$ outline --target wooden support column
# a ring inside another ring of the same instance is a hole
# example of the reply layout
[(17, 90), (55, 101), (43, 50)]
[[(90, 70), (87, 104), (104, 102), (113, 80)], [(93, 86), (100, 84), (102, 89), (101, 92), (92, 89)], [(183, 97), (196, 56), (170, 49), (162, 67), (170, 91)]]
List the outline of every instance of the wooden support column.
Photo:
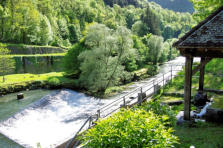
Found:
[[(205, 64), (204, 66), (200, 68), (200, 72), (199, 81), (199, 91), (203, 91), (204, 87), (204, 78), (205, 68)], [(202, 57), (201, 60), (202, 61), (199, 63), (202, 63), (200, 64), (205, 63), (205, 58)]]
[(186, 57), (185, 70), (185, 79), (184, 94), (184, 120), (190, 120), (191, 102), (191, 94), (192, 78), (192, 71), (193, 57), (189, 56)]

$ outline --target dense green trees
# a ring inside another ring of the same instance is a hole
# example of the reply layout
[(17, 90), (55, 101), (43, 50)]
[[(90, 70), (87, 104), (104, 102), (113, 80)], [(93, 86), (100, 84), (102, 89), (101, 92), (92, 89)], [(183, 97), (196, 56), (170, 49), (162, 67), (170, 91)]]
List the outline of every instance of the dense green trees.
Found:
[(5, 0), (0, 2), (0, 41), (7, 42), (42, 45), (49, 45), (67, 47), (72, 46), (65, 57), (64, 64), (65, 70), (67, 75), (78, 79), (77, 84), (93, 92), (104, 92), (107, 87), (116, 85), (131, 80), (133, 74), (131, 72), (147, 66), (151, 69), (155, 69), (150, 67), (156, 67), (157, 64), (173, 58), (176, 52), (172, 48), (170, 38), (176, 38), (189, 30), (194, 22), (189, 13), (178, 13), (162, 8), (155, 3), (144, 0), (113, 0), (111, 1), (105, 0), (17, 0)]
[(120, 82), (120, 78), (125, 79), (125, 75), (128, 73), (124, 69), (123, 63), (130, 54), (134, 53), (133, 44), (130, 31), (124, 27), (119, 27), (114, 31), (110, 29), (104, 25), (100, 24), (94, 24), (88, 28), (88, 33), (85, 39), (85, 45), (90, 49), (83, 52), (79, 55), (79, 59), (81, 63), (80, 67), (81, 73), (79, 80), (81, 86), (86, 87), (89, 91), (103, 92), (110, 86), (114, 86)]
[(194, 18), (198, 21), (201, 21), (206, 18), (209, 14), (217, 9), (221, 6), (223, 5), (223, 0), (190, 0), (194, 5), (195, 10), (196, 10), (194, 14), (193, 13)]
[(10, 53), (10, 51), (6, 48), (5, 48), (3, 44), (0, 43), (0, 74), (3, 75), (3, 83), (4, 81), (5, 83), (5, 79), (4, 75), (8, 74), (9, 73), (14, 70), (15, 66), (15, 60), (8, 56)]
[(95, 22), (103, 24), (112, 29), (115, 29), (119, 26), (124, 26), (130, 29), (138, 35), (142, 37), (148, 33), (151, 33), (164, 36), (165, 40), (173, 37), (177, 37), (190, 29), (190, 25), (193, 21), (189, 14), (185, 13), (180, 13), (176, 14), (172, 11), (162, 9), (159, 5), (142, 0), (137, 1), (135, 0), (116, 1), (90, 0), (67, 0), (63, 1), (57, 0), (5, 0), (0, 2), (0, 40), (3, 42), (8, 42), (30, 44), (64, 46), (69, 46), (80, 41), (81, 37), (85, 36), (86, 29), (89, 24)]
[(82, 39), (80, 43), (75, 44), (68, 52), (68, 53), (65, 57), (64, 64), (66, 72), (68, 76), (76, 78), (77, 80), (78, 87), (84, 88), (92, 92), (104, 92), (109, 87), (114, 86), (128, 82), (133, 79), (133, 71), (143, 68), (147, 67), (149, 71), (148, 74), (152, 76), (156, 72), (158, 63), (162, 63), (173, 58), (178, 53), (171, 46), (173, 40), (168, 40), (164, 42), (163, 38), (160, 36), (149, 34), (143, 37), (140, 37), (132, 34), (131, 30), (127, 29), (126, 27), (120, 26), (115, 29), (110, 29), (105, 25), (96, 23), (90, 25), (86, 31), (86, 36)]

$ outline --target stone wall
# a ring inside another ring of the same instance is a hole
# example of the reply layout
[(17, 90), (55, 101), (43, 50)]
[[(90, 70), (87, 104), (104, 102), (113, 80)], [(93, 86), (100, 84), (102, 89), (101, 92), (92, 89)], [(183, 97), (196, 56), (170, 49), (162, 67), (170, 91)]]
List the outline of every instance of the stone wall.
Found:
[(62, 53), (66, 52), (66, 49), (65, 49), (58, 47), (46, 47), (42, 46), (44, 47), (38, 46), (30, 46), (26, 45), (20, 46), (22, 45), (14, 46), (10, 45), (6, 47), (11, 51), (11, 54), (21, 54), (19, 55), (30, 54), (28, 55), (33, 54), (47, 54), (58, 53)]

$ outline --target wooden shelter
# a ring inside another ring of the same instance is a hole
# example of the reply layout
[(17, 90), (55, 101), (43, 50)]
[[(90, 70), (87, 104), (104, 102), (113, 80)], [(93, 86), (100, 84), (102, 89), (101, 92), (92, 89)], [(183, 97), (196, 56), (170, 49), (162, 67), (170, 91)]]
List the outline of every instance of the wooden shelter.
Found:
[[(198, 71), (200, 71), (199, 84), (199, 91), (203, 91), (204, 83), (204, 75), (205, 65), (213, 58), (223, 58), (223, 6), (222, 6), (203, 21), (196, 26), (189, 32), (177, 41), (174, 45), (180, 52), (180, 54), (186, 57), (185, 69), (185, 73), (184, 96), (184, 119), (186, 120), (190, 120), (191, 102), (191, 96), (192, 76)], [(195, 57), (200, 57), (201, 59), (200, 64), (192, 70), (193, 58)]]

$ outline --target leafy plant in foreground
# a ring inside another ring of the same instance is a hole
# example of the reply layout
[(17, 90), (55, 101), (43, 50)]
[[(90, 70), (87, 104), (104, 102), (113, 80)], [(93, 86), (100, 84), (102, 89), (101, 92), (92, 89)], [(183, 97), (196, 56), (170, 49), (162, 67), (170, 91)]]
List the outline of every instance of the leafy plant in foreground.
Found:
[(162, 116), (157, 115), (151, 111), (147, 112), (146, 110), (142, 109), (134, 109), (136, 110), (126, 109), (128, 110), (123, 110), (117, 113), (105, 120), (99, 121), (95, 127), (91, 129), (82, 137), (84, 142), (87, 143), (86, 147), (95, 147), (99, 148), (99, 147), (103, 148), (108, 147), (114, 147), (118, 148), (125, 147), (131, 148), (132, 147), (136, 148), (149, 147), (154, 148), (173, 147), (174, 144), (177, 143), (177, 137), (172, 135), (173, 129), (165, 127), (165, 122)]

